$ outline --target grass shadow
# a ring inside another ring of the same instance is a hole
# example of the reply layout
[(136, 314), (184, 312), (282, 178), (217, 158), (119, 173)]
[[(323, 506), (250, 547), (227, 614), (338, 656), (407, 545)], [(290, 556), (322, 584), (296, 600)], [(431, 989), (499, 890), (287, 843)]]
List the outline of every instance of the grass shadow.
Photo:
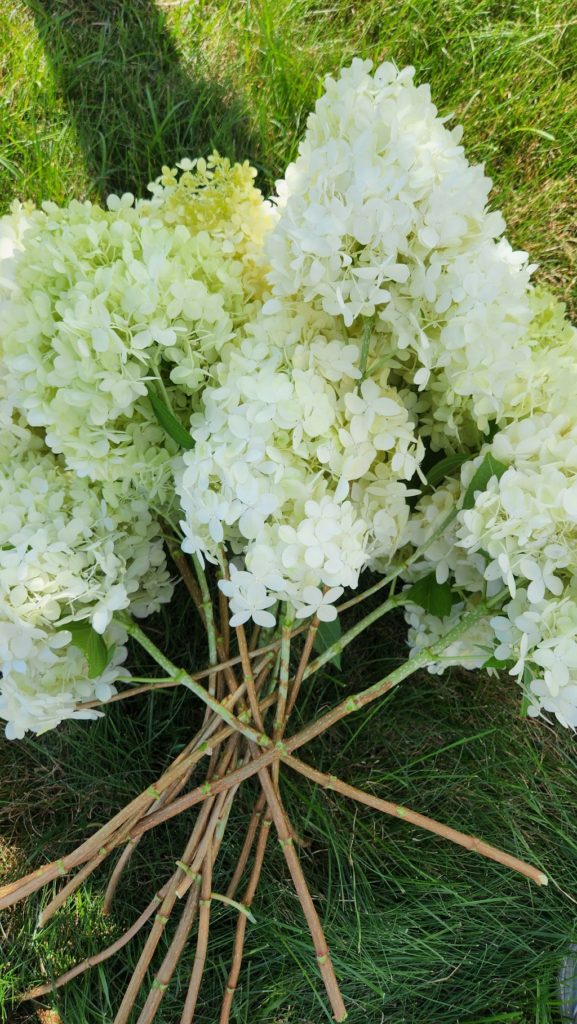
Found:
[(161, 12), (152, 0), (71, 0), (26, 0), (59, 90), (73, 122), (94, 190), (102, 197), (129, 189), (142, 196), (149, 181), (158, 175), (163, 164), (173, 165), (180, 157), (203, 155), (215, 148), (235, 160), (258, 148), (250, 138), (246, 115), (231, 90), (203, 76), (201, 53), (192, 53), (184, 66)]

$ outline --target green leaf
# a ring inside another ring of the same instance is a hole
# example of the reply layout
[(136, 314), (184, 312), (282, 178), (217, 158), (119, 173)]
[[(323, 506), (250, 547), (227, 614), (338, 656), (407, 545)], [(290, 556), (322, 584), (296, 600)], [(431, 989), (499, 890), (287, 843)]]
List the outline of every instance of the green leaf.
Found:
[(501, 428), (498, 426), (497, 421), (494, 420), (489, 423), (488, 430), (484, 432), (485, 436), (490, 443), (499, 432)]
[(90, 623), (84, 621), (80, 622), (71, 622), (58, 628), (71, 632), (72, 638), (71, 643), (83, 652), (87, 660), (89, 671), (89, 678), (95, 678), (103, 673), (110, 661), (114, 648), (108, 648), (102, 636), (94, 630)]
[(157, 393), (151, 384), (147, 383), (148, 396), (158, 422), (168, 435), (182, 448), (189, 450), (194, 447), (194, 441), (190, 434), (183, 425), (174, 415), (163, 400)]
[(525, 664), (523, 675), (524, 694), (521, 702), (520, 713), (520, 717), (524, 718), (528, 718), (528, 709), (533, 703), (530, 696), (529, 687), (531, 682), (535, 676), (530, 666)]
[[(314, 648), (317, 653), (322, 654), (332, 646), (340, 641), (342, 635), (342, 631), (340, 621), (337, 615), (336, 619), (330, 622), (320, 622), (316, 635), (314, 643)], [(337, 668), (341, 669), (341, 654), (339, 650), (330, 660)]]
[(493, 655), (487, 659), (487, 661), (483, 664), (482, 668), (486, 669), (493, 668), (499, 671), (508, 672), (516, 662), (512, 659), (500, 660)]
[(468, 461), (470, 457), (470, 453), (460, 453), (447, 456), (433, 465), (427, 474), (427, 482), (432, 487), (436, 487), (447, 477), (451, 476), (464, 462)]
[(499, 461), (489, 452), (488, 452), (477, 469), (465, 493), (462, 506), (463, 509), (471, 509), (474, 505), (476, 492), (484, 492), (493, 476), (496, 476), (499, 480), (508, 467), (508, 466)]
[(424, 608), (427, 612), (443, 619), (450, 614), (453, 605), (460, 599), (452, 590), (450, 583), (446, 581), (440, 585), (436, 579), (434, 571), (414, 583), (408, 591), (403, 591), (403, 598)]

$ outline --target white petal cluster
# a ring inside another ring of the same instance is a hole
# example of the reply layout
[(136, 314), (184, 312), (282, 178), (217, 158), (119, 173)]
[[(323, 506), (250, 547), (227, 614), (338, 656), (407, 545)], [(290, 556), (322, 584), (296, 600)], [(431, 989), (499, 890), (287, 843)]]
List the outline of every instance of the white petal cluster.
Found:
[(383, 329), (379, 337), (380, 357), (395, 358), (404, 381), (427, 392), (427, 413), (421, 421), (422, 436), (431, 435), (433, 448), (445, 448), (459, 440), (475, 442), (491, 421), (502, 417), (505, 385), (526, 354), (525, 332), (530, 318), (527, 291), (530, 272), (525, 253), (515, 253), (502, 235), (505, 225), (500, 213), (487, 211), (487, 199), (491, 183), (481, 167), (469, 165), (460, 142), (461, 128), (448, 129), (431, 101), (429, 86), (414, 86), (412, 67), (399, 71), (386, 62), (371, 76), (371, 62), (356, 60), (335, 80), (327, 78), (295, 160), (279, 184), (277, 222), (265, 241), (273, 292), (281, 297), (299, 295), (334, 315), (340, 315), (348, 327), (360, 318), (377, 315)]
[(63, 209), (46, 202), (40, 210), (15, 210), (4, 229), (7, 258), (0, 265), (0, 312), (6, 387), (12, 403), (32, 426), (44, 429), (47, 445), (79, 475), (95, 480), (138, 482), (148, 494), (161, 492), (169, 477), (165, 437), (151, 414), (146, 382), (160, 379), (175, 410), (189, 412), (190, 401), (204, 384), (208, 368), (239, 322), (244, 322), (262, 286), (255, 262), (269, 221), (268, 208), (253, 183), (254, 171), (246, 165), (234, 165), (216, 156), (209, 161), (185, 162), (181, 176), (168, 168), (152, 187), (153, 199), (135, 203), (133, 195), (110, 196), (107, 209), (75, 201)]
[[(76, 715), (78, 703), (108, 697), (121, 674), (126, 638), (114, 613), (149, 614), (171, 596), (157, 515), (180, 524), (183, 551), (231, 570), (221, 582), (234, 625), (275, 626), (279, 602), (288, 602), (297, 617), (332, 622), (344, 588), (355, 588), (365, 567), (384, 572), (397, 556), (411, 559), (408, 584), (434, 572), (437, 587), (454, 589), (451, 613), (443, 619), (408, 604), (409, 642), (416, 651), (432, 644), (484, 598), (508, 590), (505, 606), (459, 637), (433, 667), (505, 663), (524, 688), (530, 715), (551, 712), (565, 725), (577, 727), (577, 338), (562, 306), (531, 283), (532, 265), (506, 241), (502, 216), (487, 207), (491, 181), (465, 158), (460, 131), (438, 115), (427, 86), (414, 86), (413, 72), (357, 60), (336, 79), (327, 79), (297, 155), (269, 204), (254, 186), (254, 169), (215, 156), (163, 168), (147, 200), (110, 196), (106, 210), (88, 203), (16, 207), (0, 223), (0, 709), (14, 738)], [(97, 680), (73, 639), (73, 624), (89, 623), (111, 649), (110, 664)], [(427, 486), (423, 471), (439, 452), (466, 458), (436, 490)], [(469, 502), (469, 486), (490, 453), (498, 470)]]
[[(539, 291), (531, 299), (534, 315), (527, 337), (529, 359), (506, 383), (508, 422), (477, 457), (463, 465), (460, 476), (421, 500), (407, 530), (406, 540), (419, 548), (451, 508), (458, 508), (476, 470), (489, 450), (504, 469), (500, 476), (494, 475), (476, 496), (473, 508), (461, 509), (447, 528), (427, 548), (418, 564), (413, 567), (413, 575), (434, 569), (438, 583), (449, 579), (471, 608), (481, 592), (491, 595), (506, 586), (511, 598), (502, 611), (477, 628), (477, 665), (484, 664), (490, 654), (510, 666), (510, 671), (525, 686), (529, 714), (538, 715), (543, 710), (554, 713), (562, 724), (577, 728), (577, 410), (574, 399), (577, 389), (577, 331), (563, 319), (563, 308), (551, 297)], [(407, 616), (411, 627), (410, 641), (416, 650), (451, 623), (436, 623), (419, 608), (411, 605)], [(470, 649), (476, 639), (467, 634), (466, 639)], [(523, 375), (527, 391), (520, 390)]]
[[(91, 699), (106, 700), (114, 691), (114, 681), (124, 677), (125, 633), (112, 618), (117, 611), (147, 616), (172, 597), (157, 513), (166, 514), (174, 502), (171, 460), (178, 447), (154, 414), (147, 390), (151, 381), (174, 416), (186, 427), (196, 398), (222, 348), (262, 301), (264, 279), (260, 263), (262, 240), (270, 222), (269, 208), (254, 185), (254, 170), (213, 155), (208, 161), (184, 161), (175, 169), (167, 168), (151, 187), (152, 199), (136, 202), (130, 194), (110, 197), (106, 208), (74, 201), (64, 209), (46, 202), (40, 210), (16, 204), (0, 224), (0, 716), (7, 720), (8, 737), (51, 728), (66, 717), (94, 717), (95, 712), (77, 712), (76, 705)], [(74, 637), (73, 626), (88, 623), (109, 648), (109, 665), (96, 679)]]
[[(338, 320), (305, 304), (275, 305), (273, 312), (262, 311), (222, 350), (220, 363), (213, 365), (214, 385), (204, 388), (201, 410), (191, 418), (195, 447), (181, 457), (175, 474), (183, 512), (184, 550), (217, 560), (223, 542), (244, 555), (245, 568), (226, 585), (225, 592), (237, 607), (247, 607), (249, 579), (281, 600), (290, 601), (300, 615), (303, 608), (321, 608), (322, 616), (333, 616), (326, 609), (345, 587), (356, 587), (361, 569), (374, 557), (390, 560), (408, 519), (407, 481), (413, 476), (425, 451), (398, 390), (388, 384), (388, 369), (360, 381), (360, 352)], [(261, 613), (266, 607), (254, 588), (250, 591)], [(327, 587), (332, 594), (330, 602), (323, 590)]]
[(116, 691), (115, 683), (131, 676), (122, 666), (127, 653), (125, 645), (126, 634), (115, 624), (105, 632), (106, 644), (114, 649), (109, 663), (101, 675), (92, 678), (84, 655), (79, 648), (70, 643), (57, 647), (55, 641), (65, 641), (71, 635), (65, 631), (54, 634), (37, 632), (39, 656), (22, 668), (17, 665), (3, 674), (0, 692), (0, 717), (6, 720), (5, 734), (8, 739), (21, 739), (29, 730), (39, 734), (55, 727), (67, 719), (95, 719), (103, 713), (92, 709), (79, 709), (77, 705), (94, 700), (107, 701)]
[[(0, 670), (2, 674), (0, 715), (9, 720), (8, 735), (19, 736), (27, 729), (44, 729), (71, 715), (78, 700), (107, 699), (125, 653), (125, 635), (112, 620), (114, 611), (130, 607), (133, 613), (149, 614), (170, 598), (172, 592), (157, 524), (143, 499), (135, 495), (114, 503), (107, 501), (89, 481), (65, 470), (58, 458), (46, 449), (37, 435), (14, 423), (11, 428), (0, 428)], [(116, 648), (104, 676), (89, 680), (83, 654), (73, 646), (67, 624), (85, 621)]]

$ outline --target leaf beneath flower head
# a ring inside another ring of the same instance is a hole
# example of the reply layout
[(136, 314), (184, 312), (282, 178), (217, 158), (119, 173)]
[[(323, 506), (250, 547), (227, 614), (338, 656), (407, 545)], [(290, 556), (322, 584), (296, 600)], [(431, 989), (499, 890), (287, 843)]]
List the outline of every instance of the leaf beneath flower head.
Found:
[(525, 665), (523, 673), (523, 681), (524, 691), (519, 714), (521, 718), (525, 718), (529, 717), (529, 708), (531, 707), (532, 703), (530, 692), (530, 683), (535, 678), (533, 670), (529, 665)]
[[(340, 621), (338, 617), (331, 621), (321, 621), (317, 631), (314, 643), (314, 648), (318, 654), (322, 654), (332, 646), (340, 641), (342, 635), (342, 631)], [(337, 668), (341, 669), (341, 653), (339, 650), (330, 660)]]
[(514, 659), (507, 659), (503, 660), (499, 659), (493, 655), (487, 659), (487, 660), (481, 667), (484, 669), (495, 669), (503, 672), (507, 672), (512, 668), (515, 663)]
[(182, 448), (189, 450), (194, 447), (194, 441), (190, 434), (178, 419), (174, 415), (160, 396), (156, 392), (151, 384), (147, 383), (148, 396), (158, 422), (168, 435)]
[(114, 648), (108, 648), (102, 636), (94, 630), (89, 622), (72, 622), (59, 627), (70, 632), (72, 636), (71, 643), (83, 652), (86, 658), (89, 670), (88, 674), (91, 679), (98, 677), (104, 672), (111, 659)]
[(447, 456), (435, 463), (427, 473), (427, 483), (432, 487), (436, 487), (448, 477), (465, 462), (469, 460), (471, 454), (467, 453), (460, 453)]
[(450, 614), (453, 604), (459, 601), (459, 597), (452, 590), (448, 580), (441, 584), (437, 582), (434, 571), (414, 583), (409, 590), (403, 592), (403, 599), (419, 605), (427, 612), (439, 618), (444, 618)]
[(483, 460), (477, 469), (465, 493), (462, 506), (463, 509), (470, 509), (475, 505), (475, 493), (485, 491), (492, 477), (496, 476), (499, 480), (508, 468), (508, 466), (499, 461), (488, 451)]

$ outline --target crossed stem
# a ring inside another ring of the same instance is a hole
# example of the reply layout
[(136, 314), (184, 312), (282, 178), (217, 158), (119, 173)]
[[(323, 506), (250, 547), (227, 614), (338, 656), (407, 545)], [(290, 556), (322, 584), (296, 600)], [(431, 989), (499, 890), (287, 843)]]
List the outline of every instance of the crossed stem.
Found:
[[(127, 1023), (159, 942), (177, 905), (186, 900), (170, 945), (154, 979), (136, 1024), (152, 1023), (197, 918), (196, 952), (180, 1024), (192, 1024), (207, 956), (212, 902), (217, 898), (238, 912), (231, 965), (218, 1021), (228, 1024), (235, 990), (240, 976), (245, 936), (272, 825), (275, 829), (312, 937), (317, 961), (335, 1020), (344, 1021), (346, 1010), (331, 961), (328, 946), (295, 849), (297, 835), (288, 818), (279, 790), (279, 774), (282, 763), (320, 785), (389, 815), (406, 820), (517, 871), (541, 885), (547, 882), (546, 876), (536, 868), (479, 840), (409, 809), (360, 790), (299, 760), (293, 753), (344, 718), (380, 698), (409, 675), (438, 659), (446, 648), (502, 601), (505, 591), (481, 603), (437, 643), (419, 653), (382, 680), (338, 704), (292, 736), (285, 737), (286, 728), (303, 682), (365, 629), (392, 608), (403, 603), (402, 595), (391, 597), (343, 634), (339, 642), (310, 662), (319, 620), (310, 621), (296, 670), (290, 675), (291, 642), (302, 629), (293, 630), (291, 608), (286, 609), (279, 638), (259, 648), (257, 633), (251, 649), (242, 627), (236, 630), (239, 657), (230, 657), (226, 603), (220, 597), (215, 610), (206, 577), (198, 562), (194, 573), (179, 551), (173, 556), (208, 634), (210, 666), (202, 672), (190, 673), (173, 664), (129, 617), (122, 618), (127, 630), (166, 672), (159, 686), (184, 684), (205, 703), (205, 719), (199, 732), (157, 781), (70, 854), (0, 889), (0, 909), (15, 903), (59, 876), (79, 869), (42, 912), (40, 923), (45, 923), (90, 874), (115, 848), (124, 847), (110, 880), (105, 898), (106, 912), (136, 844), (147, 831), (198, 804), (200, 809), (188, 842), (168, 881), (161, 887), (132, 926), (106, 949), (72, 968), (52, 983), (32, 989), (23, 998), (38, 998), (117, 953), (153, 918), (153, 924), (113, 1024)], [(235, 795), (241, 783), (255, 774), (262, 788), (249, 821), (246, 838), (225, 895), (213, 892), (214, 869)], [(182, 794), (199, 762), (210, 758), (204, 783)], [(254, 857), (241, 904), (233, 899), (254, 851)], [(273, 708), (272, 730), (266, 729), (266, 718)], [(400, 570), (386, 579), (393, 582)]]

